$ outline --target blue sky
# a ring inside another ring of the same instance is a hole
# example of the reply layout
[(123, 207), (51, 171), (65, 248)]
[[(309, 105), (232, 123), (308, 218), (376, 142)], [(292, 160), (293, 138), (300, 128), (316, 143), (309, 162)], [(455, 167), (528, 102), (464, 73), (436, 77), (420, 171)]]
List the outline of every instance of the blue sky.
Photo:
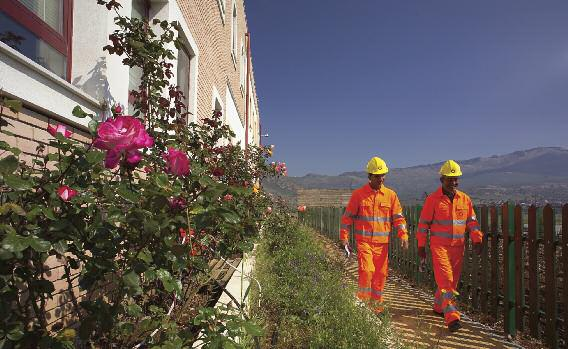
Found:
[(270, 133), (264, 144), (276, 144), (273, 160), (286, 162), (290, 176), (299, 176), (311, 173), (334, 175), (347, 171), (362, 170), (370, 157), (376, 155), (383, 157), (391, 168), (433, 163), (451, 158), (456, 160), (511, 152), (541, 146), (568, 146), (568, 1), (564, 0), (444, 0), (354, 0), (350, 1), (278, 0), (246, 0), (246, 7), (263, 133)]

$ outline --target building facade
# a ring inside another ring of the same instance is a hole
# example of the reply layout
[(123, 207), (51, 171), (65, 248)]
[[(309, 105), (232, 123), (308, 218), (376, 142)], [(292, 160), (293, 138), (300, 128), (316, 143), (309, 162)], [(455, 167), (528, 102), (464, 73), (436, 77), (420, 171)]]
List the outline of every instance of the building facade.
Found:
[[(76, 118), (70, 113), (77, 104), (87, 112), (106, 115), (111, 104), (118, 103), (128, 106), (129, 91), (138, 88), (139, 72), (122, 64), (121, 57), (110, 55), (101, 48), (109, 44), (108, 37), (116, 28), (114, 21), (115, 14), (94, 1), (72, 0), (2, 0), (0, 4), (0, 94), (22, 101), (24, 108), (16, 115), (4, 109), (3, 115), (11, 125), (6, 129), (16, 136), (0, 135), (0, 139), (20, 147), (28, 157), (34, 153), (38, 142), (47, 146), (49, 137), (45, 130), (48, 124), (64, 123), (72, 127), (76, 137), (86, 141), (87, 120)], [(258, 103), (250, 53), (250, 42), (243, 0), (121, 0), (121, 15), (180, 22), (183, 47), (179, 50), (171, 46), (175, 54), (172, 83), (179, 85), (186, 95), (190, 121), (197, 121), (211, 115), (213, 110), (222, 110), (224, 120), (236, 135), (234, 142), (260, 144), (260, 125)]]
[[(0, 96), (20, 100), (24, 107), (17, 113), (1, 107), (2, 128), (11, 134), (0, 133), (0, 140), (22, 149), (21, 160), (29, 160), (35, 155), (38, 145), (43, 145), (48, 152), (57, 152), (49, 147), (49, 140), (54, 138), (47, 132), (48, 125), (65, 124), (71, 128), (74, 138), (87, 143), (89, 139), (87, 120), (74, 117), (71, 110), (78, 105), (87, 112), (102, 115), (109, 115), (109, 106), (118, 102), (129, 108), (129, 90), (137, 89), (140, 73), (122, 64), (121, 58), (102, 50), (108, 43), (109, 34), (115, 30), (114, 13), (97, 4), (95, 0), (0, 0)], [(177, 57), (173, 62), (175, 75), (172, 82), (178, 84), (186, 96), (190, 116), (188, 122), (197, 122), (211, 115), (214, 109), (223, 111), (224, 122), (230, 126), (236, 135), (232, 142), (260, 144), (260, 126), (258, 104), (249, 47), (249, 37), (243, 0), (122, 0), (120, 12), (124, 15), (180, 22), (183, 47), (179, 50), (171, 46)], [(54, 282), (55, 296), (47, 305), (49, 326), (72, 324), (72, 306), (64, 278), (62, 261), (51, 255), (47, 261), (46, 278)], [(72, 291), (79, 300), (87, 292), (75, 286)]]

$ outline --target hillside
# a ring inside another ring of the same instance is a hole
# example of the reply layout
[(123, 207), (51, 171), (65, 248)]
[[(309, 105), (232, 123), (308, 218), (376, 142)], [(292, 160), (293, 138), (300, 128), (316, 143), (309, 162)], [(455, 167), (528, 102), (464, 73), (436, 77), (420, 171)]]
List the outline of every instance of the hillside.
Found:
[[(507, 154), (463, 160), (457, 160), (462, 167), (463, 176), (459, 186), (465, 191), (478, 203), (485, 203), (509, 200), (521, 202), (568, 202), (568, 149), (556, 147), (541, 147)], [(300, 177), (287, 177), (266, 181), (262, 183), (269, 192), (280, 195), (292, 201), (296, 200), (298, 189), (353, 189), (367, 183), (366, 172), (348, 172), (335, 176), (310, 174)], [(386, 185), (397, 191), (402, 201), (410, 204), (422, 201), (425, 193), (435, 190), (439, 184), (438, 170), (442, 163), (435, 163), (411, 167), (392, 169), (386, 179)]]

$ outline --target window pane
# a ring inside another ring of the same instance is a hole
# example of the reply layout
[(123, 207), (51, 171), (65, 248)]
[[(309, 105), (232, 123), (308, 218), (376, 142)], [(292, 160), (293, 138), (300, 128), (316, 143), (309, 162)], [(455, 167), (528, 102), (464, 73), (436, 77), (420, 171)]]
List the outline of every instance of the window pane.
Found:
[(57, 51), (51, 46), (36, 36), (30, 31), (13, 20), (2, 12), (0, 12), (0, 40), (24, 55), (63, 78), (66, 79), (66, 57)]
[(20, 2), (56, 31), (61, 34), (63, 33), (63, 0), (17, 0)]
[(188, 107), (189, 90), (190, 60), (189, 56), (185, 50), (182, 49), (178, 51), (178, 57), (177, 78), (177, 82), (180, 88), (184, 95), (184, 104)]
[(133, 0), (132, 3), (132, 8), (131, 17), (139, 19), (148, 19), (147, 16), (147, 0)]

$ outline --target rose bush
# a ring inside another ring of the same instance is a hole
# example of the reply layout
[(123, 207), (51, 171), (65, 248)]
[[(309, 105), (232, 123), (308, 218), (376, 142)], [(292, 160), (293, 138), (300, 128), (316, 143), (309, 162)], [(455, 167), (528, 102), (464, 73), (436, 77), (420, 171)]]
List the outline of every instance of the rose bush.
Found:
[[(177, 86), (170, 86), (173, 52), (166, 48), (178, 43), (175, 22), (157, 21), (151, 24), (138, 19), (124, 17), (117, 13), (115, 22), (118, 28), (110, 37), (111, 43), (104, 48), (111, 54), (121, 55), (125, 65), (141, 67), (143, 73), (138, 91), (133, 91), (135, 111), (132, 115), (122, 115), (123, 109), (119, 104), (109, 107), (114, 116), (102, 122), (78, 108), (73, 109), (73, 116), (92, 119), (89, 123), (92, 141), (87, 145), (72, 139), (65, 127), (50, 128), (53, 139), (49, 141), (50, 154), (41, 145), (31, 162), (20, 161), (21, 150), (5, 142), (0, 142), (0, 290), (0, 343), (9, 347), (70, 348), (77, 340), (93, 347), (132, 347), (142, 342), (151, 347), (188, 347), (202, 329), (205, 333), (204, 342), (212, 346), (239, 346), (234, 339), (245, 334), (259, 336), (259, 329), (242, 314), (238, 316), (221, 311), (208, 309), (194, 310), (194, 296), (208, 278), (210, 259), (238, 254), (250, 249), (271, 202), (258, 184), (263, 177), (277, 174), (274, 168), (266, 163), (271, 148), (227, 144), (234, 135), (217, 112), (198, 123), (187, 123), (183, 95)], [(49, 320), (48, 301), (62, 295), (68, 304), (70, 315), (79, 320), (76, 330), (57, 332), (67, 324)], [(59, 260), (64, 272), (60, 279), (52, 279), (45, 270), (45, 262)], [(118, 1), (97, 1), (112, 10), (119, 8)], [(153, 33), (152, 25), (159, 25), (161, 34)]]

